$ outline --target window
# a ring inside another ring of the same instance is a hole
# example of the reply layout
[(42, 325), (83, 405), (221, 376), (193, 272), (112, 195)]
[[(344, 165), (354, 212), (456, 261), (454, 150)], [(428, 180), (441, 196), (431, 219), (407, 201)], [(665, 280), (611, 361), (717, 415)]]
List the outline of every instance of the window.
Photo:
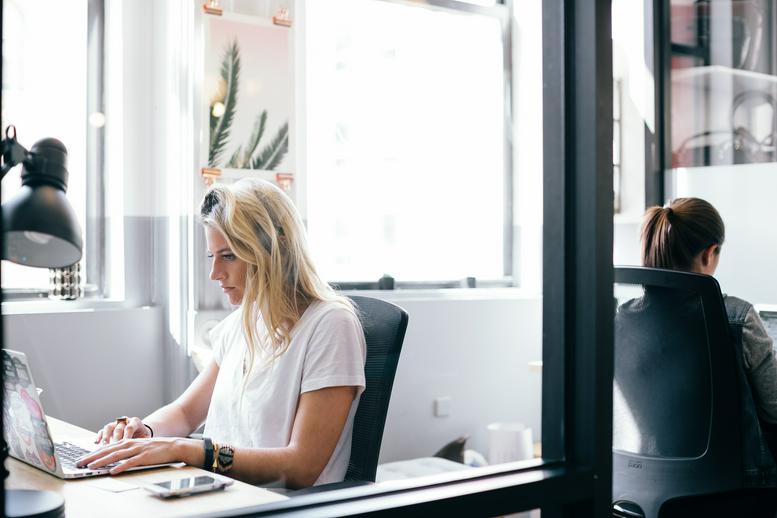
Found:
[[(437, 478), (431, 485), (410, 482), (321, 493), (245, 511), (246, 515), (344, 516), (358, 514), (387, 515), (392, 514), (470, 516), (494, 516), (541, 507), (544, 516), (605, 516), (610, 506), (612, 357), (612, 177), (609, 170), (612, 157), (611, 71), (608, 67), (611, 54), (609, 2), (576, 1), (542, 1), (542, 43), (535, 50), (544, 54), (543, 80), (544, 125), (543, 260), (543, 417), (542, 440), (544, 460), (520, 465), (486, 467), (463, 474)], [(420, 12), (427, 7), (387, 4), (393, 8), (416, 9)], [(395, 30), (400, 35), (405, 29), (404, 18)], [(432, 27), (427, 32), (429, 40), (438, 36)], [(511, 396), (516, 402), (526, 395), (520, 393)], [(471, 349), (481, 346), (475, 335)], [(435, 0), (440, 4), (451, 4), (453, 0)], [(362, 215), (351, 209), (354, 220)], [(464, 182), (477, 175), (470, 171)], [(526, 375), (522, 368), (514, 377)], [(470, 380), (458, 378), (463, 386)], [(458, 36), (469, 39), (469, 32)], [(452, 145), (448, 153), (458, 152)]]
[(510, 275), (512, 210), (509, 194), (510, 149), (506, 140), (506, 87), (504, 34), (499, 16), (453, 9), (455, 2), (446, 2), (446, 9), (373, 0), (343, 0), (336, 2), (306, 2), (307, 199), (306, 210), (311, 248), (325, 278), (332, 281), (369, 281), (387, 273), (399, 281), (448, 281), (469, 277), (492, 280)]
[[(50, 136), (62, 140), (68, 151), (68, 167), (69, 175), (67, 196), (76, 213), (87, 243), (91, 215), (88, 206), (88, 174), (95, 174), (87, 144), (91, 128), (100, 128), (105, 122), (101, 112), (88, 113), (88, 106), (96, 92), (88, 83), (90, 69), (93, 65), (88, 56), (88, 20), (98, 2), (87, 0), (62, 1), (58, 0), (10, 0), (4, 2), (2, 112), (1, 121), (3, 132), (10, 123), (16, 127), (18, 141), (29, 150), (37, 140)], [(46, 292), (48, 285), (49, 270), (22, 266), (3, 260), (2, 287), (6, 294), (32, 294)], [(2, 180), (2, 196), (3, 202), (19, 190), (21, 166), (17, 166)], [(83, 278), (93, 265), (86, 264), (97, 257), (85, 250), (81, 271)]]
[[(417, 480), (404, 480), (336, 491), (323, 491), (282, 502), (244, 509), (245, 516), (383, 516), (388, 515), (439, 516), (498, 516), (540, 508), (542, 516), (565, 517), (607, 516), (611, 514), (612, 462), (612, 348), (613, 312), (612, 227), (613, 209), (612, 178), (612, 41), (610, 35), (610, 2), (582, 0), (541, 2), (542, 44), (533, 47), (543, 55), (542, 80), (542, 102), (534, 95), (534, 102), (542, 105), (543, 176), (542, 181), (542, 338), (543, 358), (542, 387), (542, 460), (459, 471)], [(413, 329), (431, 349), (439, 333), (418, 333), (419, 315), (410, 308)], [(478, 368), (467, 364), (468, 370), (450, 374), (467, 387), (475, 385), (470, 375)], [(435, 383), (426, 373), (415, 380), (420, 386)], [(406, 431), (407, 440), (420, 442), (424, 437)], [(453, 0), (427, 0), (426, 4), (450, 5)], [(526, 393), (509, 394), (510, 402), (518, 403)], [(446, 311), (452, 322), (450, 329), (456, 330), (456, 314)], [(486, 355), (477, 337), (471, 347)], [(416, 415), (407, 413), (402, 424), (414, 422)], [(395, 26), (396, 32), (404, 34), (405, 24)], [(331, 92), (332, 104), (322, 109), (333, 108), (337, 95)], [(492, 403), (493, 396), (482, 400), (484, 407)], [(446, 355), (444, 342), (437, 354)], [(353, 210), (352, 218), (365, 217)], [(409, 360), (404, 351), (400, 364)], [(513, 377), (524, 376), (521, 368)], [(307, 217), (313, 219), (313, 207)], [(318, 65), (329, 66), (323, 59)]]

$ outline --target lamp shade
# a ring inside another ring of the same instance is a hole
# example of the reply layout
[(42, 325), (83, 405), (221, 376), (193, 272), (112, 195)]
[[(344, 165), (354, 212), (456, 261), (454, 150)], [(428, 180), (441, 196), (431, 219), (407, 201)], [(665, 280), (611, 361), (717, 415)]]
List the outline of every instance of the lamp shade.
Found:
[(74, 211), (65, 195), (68, 173), (66, 167), (67, 152), (63, 144), (55, 139), (43, 139), (35, 144), (25, 158), (22, 174), (22, 189), (2, 205), (3, 231), (5, 235), (3, 258), (27, 266), (52, 268), (72, 265), (81, 259), (83, 243), (81, 230)]

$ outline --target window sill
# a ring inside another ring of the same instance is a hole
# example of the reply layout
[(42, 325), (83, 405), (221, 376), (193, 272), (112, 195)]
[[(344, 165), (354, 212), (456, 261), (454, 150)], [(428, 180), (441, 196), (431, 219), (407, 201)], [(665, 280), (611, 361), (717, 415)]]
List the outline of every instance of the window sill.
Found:
[(422, 289), (373, 290), (343, 290), (341, 293), (347, 296), (366, 296), (391, 301), (475, 300), (523, 300), (540, 299), (543, 294), (524, 289), (513, 287), (502, 287), (500, 288), (474, 288)]
[(7, 301), (2, 303), (2, 312), (3, 316), (10, 315), (39, 314), (62, 313), (80, 313), (102, 311), (122, 310), (134, 308), (137, 306), (128, 305), (126, 300), (104, 299), (98, 299), (81, 299), (73, 301), (42, 299), (29, 300)]

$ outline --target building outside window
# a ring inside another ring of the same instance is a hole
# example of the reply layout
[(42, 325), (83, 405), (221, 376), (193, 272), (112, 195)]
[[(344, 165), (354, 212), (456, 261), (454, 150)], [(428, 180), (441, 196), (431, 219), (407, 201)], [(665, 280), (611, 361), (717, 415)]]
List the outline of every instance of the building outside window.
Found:
[(473, 13), (450, 1), (445, 9), (373, 0), (350, 0), (335, 2), (306, 2), (306, 128), (307, 170), (305, 206), (311, 247), (325, 279), (337, 282), (371, 281), (386, 273), (400, 282), (442, 282), (474, 277), (480, 280), (503, 280), (511, 274), (511, 238), (512, 205), (509, 198), (511, 157), (506, 137), (509, 89), (505, 69), (505, 34), (497, 13)]
[[(18, 141), (28, 149), (40, 139), (51, 137), (61, 140), (68, 150), (68, 168), (69, 174), (67, 196), (75, 211), (82, 230), (90, 229), (88, 203), (89, 176), (98, 174), (96, 168), (87, 165), (90, 151), (87, 147), (89, 127), (100, 128), (105, 124), (103, 113), (88, 113), (89, 95), (96, 93), (88, 88), (89, 67), (88, 50), (88, 32), (89, 0), (76, 0), (65, 2), (57, 0), (9, 0), (4, 3), (3, 30), (3, 55), (2, 114), (0, 118), (3, 130), (10, 124), (16, 127)], [(48, 286), (49, 272), (45, 269), (34, 268), (2, 261), (2, 287), (5, 297), (25, 297), (45, 295)], [(16, 193), (21, 186), (20, 175), (22, 167), (17, 165), (2, 181), (2, 196), (3, 202)], [(81, 265), (82, 277), (87, 276), (87, 262), (100, 256), (86, 251)], [(84, 243), (90, 243), (85, 231)], [(86, 278), (85, 283), (98, 281)]]

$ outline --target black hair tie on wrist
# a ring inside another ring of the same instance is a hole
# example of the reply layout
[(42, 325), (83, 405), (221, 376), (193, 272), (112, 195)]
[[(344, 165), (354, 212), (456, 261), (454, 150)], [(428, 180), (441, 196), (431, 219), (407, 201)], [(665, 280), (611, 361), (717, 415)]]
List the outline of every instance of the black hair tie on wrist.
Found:
[(154, 437), (154, 432), (152, 428), (147, 424), (145, 423), (141, 423), (146, 427), (147, 427), (151, 434), (151, 437)]
[(211, 472), (214, 456), (214, 448), (213, 443), (211, 439), (207, 437), (203, 437), (204, 449), (204, 454), (203, 469)]

